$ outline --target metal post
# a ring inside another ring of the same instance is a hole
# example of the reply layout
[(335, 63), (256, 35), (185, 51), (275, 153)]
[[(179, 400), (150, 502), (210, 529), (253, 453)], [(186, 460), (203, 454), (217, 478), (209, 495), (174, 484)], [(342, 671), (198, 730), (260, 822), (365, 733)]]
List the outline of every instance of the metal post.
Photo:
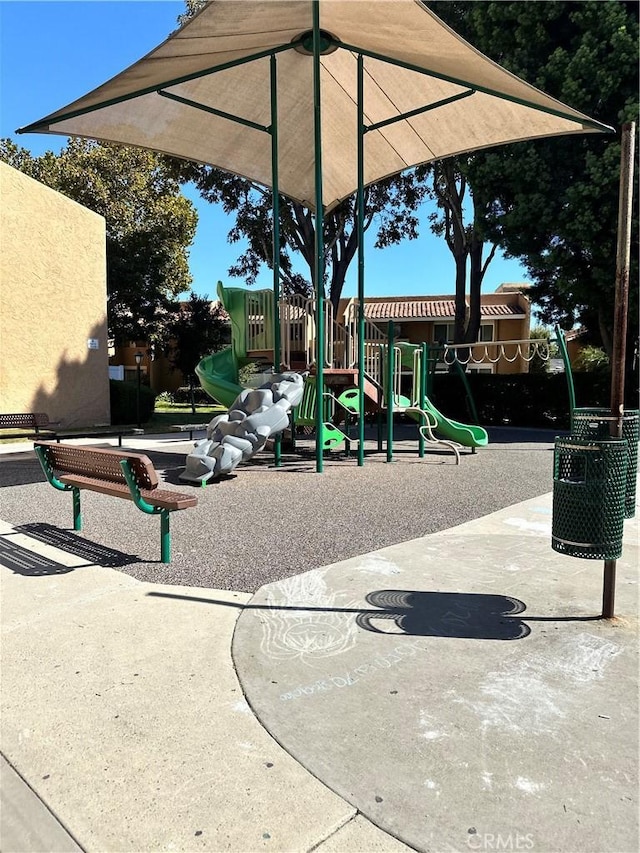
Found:
[(73, 517), (74, 523), (72, 528), (76, 531), (82, 530), (81, 504), (80, 489), (74, 486), (72, 489)]
[(316, 470), (320, 474), (323, 470), (323, 450), (322, 441), (324, 405), (324, 353), (325, 349), (324, 298), (324, 260), (322, 162), (321, 152), (322, 144), (321, 122), (320, 51), (320, 23), (319, 0), (313, 0), (312, 10), (313, 18), (313, 86), (314, 108), (314, 155), (315, 177), (315, 271), (316, 311)]
[(166, 509), (162, 509), (160, 513), (161, 521), (161, 563), (169, 563), (171, 560), (171, 548), (170, 525), (170, 511)]
[(576, 407), (575, 389), (571, 364), (563, 331), (557, 323), (555, 326), (555, 340), (561, 355), (563, 362), (568, 391), (569, 401), (570, 431), (573, 432), (574, 422), (574, 411)]
[(364, 293), (364, 161), (364, 62), (363, 57), (360, 53), (357, 58), (357, 220), (358, 270), (358, 377), (359, 425), (358, 466), (364, 466), (365, 408), (364, 403), (364, 356), (365, 352)]
[[(419, 380), (419, 399), (418, 404), (420, 409), (424, 411), (426, 403), (427, 353), (428, 349), (427, 345), (424, 341), (421, 345), (420, 371)], [(419, 430), (419, 457), (423, 458), (425, 454), (425, 441), (423, 432)]]
[(387, 398), (386, 402), (387, 418), (387, 462), (393, 462), (393, 414), (394, 402), (393, 383), (395, 363), (394, 332), (394, 323), (391, 319), (388, 323), (387, 358)]
[[(274, 369), (276, 373), (280, 371), (281, 363), (280, 293), (279, 279), (280, 273), (280, 256), (279, 252), (280, 236), (279, 178), (278, 167), (278, 114), (277, 91), (277, 63), (276, 56), (272, 55), (270, 59), (271, 117), (270, 133), (271, 137), (272, 173), (272, 202), (273, 236), (272, 261), (273, 270), (274, 336)], [(276, 467), (280, 467), (282, 463), (282, 434), (278, 433), (275, 438), (274, 445), (274, 463)]]
[[(616, 268), (611, 389), (611, 414), (616, 420), (611, 421), (611, 438), (621, 438), (623, 426), (626, 343), (629, 286), (629, 275), (632, 211), (635, 132), (635, 121), (622, 125), (618, 225), (616, 260)], [(615, 607), (615, 592), (616, 560), (605, 560), (604, 566), (602, 617), (613, 618)]]
[(141, 363), (144, 355), (139, 351), (135, 353), (136, 371), (136, 413), (137, 427), (141, 429)]

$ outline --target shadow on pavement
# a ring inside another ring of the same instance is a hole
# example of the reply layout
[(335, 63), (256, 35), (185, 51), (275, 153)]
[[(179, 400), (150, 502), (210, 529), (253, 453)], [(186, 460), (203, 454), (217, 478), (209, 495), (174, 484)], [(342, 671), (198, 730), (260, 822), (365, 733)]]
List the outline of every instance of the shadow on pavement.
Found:
[(77, 567), (71, 567), (34, 552), (22, 546), (3, 536), (0, 540), (0, 566), (10, 569), (15, 574), (26, 576), (38, 577), (62, 574), (71, 572)]
[[(30, 523), (16, 527), (13, 533), (22, 533), (36, 540), (86, 560), (86, 565), (92, 565), (96, 564), (105, 567), (120, 567), (140, 562), (139, 556), (126, 553), (103, 546), (83, 538), (71, 531), (61, 529), (45, 523)], [(20, 550), (35, 557), (40, 557), (15, 544), (7, 537), (0, 537), (4, 549), (9, 553), (11, 549), (21, 548)], [(60, 573), (55, 571), (48, 572), (42, 571), (39, 574), (49, 574)], [(61, 566), (54, 561), (49, 560), (52, 566)], [(64, 571), (72, 571), (71, 567), (63, 566)], [(25, 571), (24, 574), (38, 574), (33, 571)], [(6, 547), (10, 542), (10, 548)], [(48, 558), (39, 558), (45, 560)]]
[(0, 488), (38, 483), (46, 483), (46, 479), (38, 460), (32, 451), (0, 454)]
[[(148, 592), (148, 596), (228, 606), (243, 610), (285, 611), (302, 616), (312, 613), (338, 613), (356, 617), (356, 624), (365, 630), (377, 633), (392, 633), (400, 635), (476, 639), (511, 640), (526, 638), (532, 630), (516, 615), (525, 611), (526, 605), (517, 599), (504, 595), (380, 590), (376, 590), (366, 595), (366, 600), (378, 609), (276, 605), (244, 604), (203, 597), (160, 592)], [(389, 627), (387, 631), (373, 623), (379, 620), (385, 621)]]
[(520, 600), (505, 595), (438, 592), (424, 592), (400, 590), (376, 590), (365, 596), (368, 603), (380, 609), (363, 613), (355, 619), (359, 626), (373, 632), (423, 636), (507, 640), (521, 639), (529, 635), (531, 630), (520, 618), (514, 618), (515, 614), (523, 613), (527, 606)]

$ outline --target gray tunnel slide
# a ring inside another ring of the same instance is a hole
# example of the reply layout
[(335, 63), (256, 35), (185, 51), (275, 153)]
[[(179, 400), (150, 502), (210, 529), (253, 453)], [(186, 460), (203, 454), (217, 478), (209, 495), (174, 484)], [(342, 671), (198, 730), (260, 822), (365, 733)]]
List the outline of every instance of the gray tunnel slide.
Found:
[(289, 414), (291, 409), (300, 403), (303, 393), (305, 375), (293, 372), (274, 374), (272, 379), (256, 389), (244, 389), (235, 399), (227, 413), (214, 417), (208, 425), (206, 439), (196, 442), (194, 448), (187, 457), (185, 470), (179, 476), (181, 480), (202, 484), (208, 480), (233, 471), (240, 462), (246, 462), (265, 446), (268, 439), (282, 432), (289, 424)]

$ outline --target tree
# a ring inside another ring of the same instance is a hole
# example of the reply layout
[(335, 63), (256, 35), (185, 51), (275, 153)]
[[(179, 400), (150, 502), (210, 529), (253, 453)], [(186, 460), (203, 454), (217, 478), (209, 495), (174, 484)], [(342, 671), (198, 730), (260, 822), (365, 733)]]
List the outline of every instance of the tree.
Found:
[[(485, 233), (504, 248), (508, 256), (521, 258), (535, 284), (531, 296), (541, 308), (540, 317), (547, 323), (560, 322), (566, 329), (579, 320), (592, 331), (597, 331), (607, 350), (611, 347), (620, 154), (619, 138), (596, 133), (507, 145), (474, 157), (469, 166), (468, 179), (474, 191), (491, 200), (484, 223)], [(484, 53), (530, 83), (591, 116), (615, 127), (638, 116), (638, 3), (612, 2), (450, 2), (432, 4), (434, 11)], [(637, 336), (637, 241), (634, 247), (631, 275), (630, 340)], [(637, 239), (637, 197), (633, 232)]]
[(197, 223), (197, 214), (190, 201), (181, 195), (179, 183), (174, 178), (168, 160), (152, 152), (134, 148), (71, 139), (58, 156), (50, 151), (38, 158), (4, 138), (0, 143), (0, 158), (14, 167), (105, 217), (107, 236), (107, 311), (110, 336), (118, 342), (143, 338), (152, 342), (163, 337), (167, 312), (176, 296), (188, 290), (191, 280), (188, 265), (188, 247), (193, 240)]
[[(473, 343), (478, 340), (481, 321), (481, 288), (486, 271), (498, 248), (494, 243), (485, 258), (484, 221), (488, 202), (481, 201), (479, 192), (474, 194), (466, 178), (470, 157), (461, 156), (434, 162), (427, 171), (431, 178), (430, 195), (436, 200), (437, 210), (429, 216), (433, 233), (444, 238), (453, 256), (456, 270), (455, 289), (454, 343)], [(469, 279), (469, 312), (466, 304), (467, 278)], [(467, 213), (470, 204), (471, 216)]]
[[(235, 223), (228, 236), (229, 243), (247, 240), (248, 246), (229, 270), (230, 275), (243, 278), (250, 285), (254, 284), (262, 264), (272, 269), (272, 192), (267, 188), (217, 169), (192, 163), (175, 161), (176, 176), (183, 182), (192, 181), (206, 200), (223, 205), (224, 212), (235, 215)], [(418, 235), (417, 211), (427, 192), (426, 186), (414, 179), (413, 171), (365, 188), (365, 231), (375, 222), (377, 227), (376, 246), (391, 245), (405, 239), (415, 239)], [(281, 196), (280, 213), (280, 277), (284, 292), (310, 294), (314, 283), (315, 222), (311, 210), (296, 202)], [(324, 216), (325, 282), (331, 302), (337, 308), (348, 269), (357, 249), (357, 234), (355, 224), (355, 194)], [(296, 259), (308, 267), (308, 276), (296, 270)]]
[(166, 326), (166, 330), (169, 341), (167, 345), (167, 355), (173, 369), (180, 370), (187, 381), (190, 391), (192, 410), (195, 414), (194, 389), (196, 382), (195, 367), (204, 356), (219, 349), (228, 344), (230, 331), (228, 320), (220, 305), (213, 305), (207, 295), (199, 296), (192, 292), (188, 301), (175, 303), (172, 314)]
[(530, 331), (529, 335), (530, 339), (535, 340), (545, 341), (546, 345), (541, 349), (536, 349), (529, 363), (529, 373), (548, 373), (550, 370), (550, 359), (558, 356), (558, 348), (556, 343), (551, 343), (551, 332), (549, 328), (543, 325), (536, 325)]

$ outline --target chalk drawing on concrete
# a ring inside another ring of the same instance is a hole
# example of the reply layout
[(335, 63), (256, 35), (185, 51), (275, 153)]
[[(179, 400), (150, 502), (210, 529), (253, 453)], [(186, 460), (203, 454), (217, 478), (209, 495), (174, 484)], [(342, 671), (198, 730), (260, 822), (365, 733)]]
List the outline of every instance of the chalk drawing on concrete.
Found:
[(420, 710), (419, 715), (420, 736), (427, 740), (438, 740), (450, 736), (445, 732), (441, 731), (434, 722), (434, 718), (423, 710)]
[(394, 563), (381, 555), (373, 554), (365, 557), (358, 565), (358, 569), (363, 572), (380, 575), (389, 576), (400, 574), (403, 571)]
[(523, 734), (548, 734), (558, 738), (562, 721), (570, 715), (570, 704), (579, 694), (566, 688), (570, 685), (586, 687), (590, 682), (603, 678), (606, 667), (623, 650), (614, 643), (582, 632), (536, 654), (531, 653), (525, 660), (506, 662), (502, 670), (489, 672), (479, 685), (479, 696), (475, 698), (453, 698), (453, 702), (467, 707), (480, 718), (482, 730), (495, 728)]
[(545, 785), (542, 783), (536, 782), (524, 777), (516, 777), (515, 785), (518, 789), (526, 793), (535, 794), (544, 789)]
[(424, 785), (428, 789), (434, 792), (437, 798), (441, 793), (440, 786), (435, 781), (430, 779), (426, 779)]
[(530, 521), (524, 518), (512, 517), (505, 519), (504, 523), (521, 531), (530, 533), (534, 535), (547, 536), (551, 536), (551, 522), (546, 522)]
[(344, 653), (355, 645), (358, 633), (355, 618), (358, 602), (347, 598), (347, 592), (330, 591), (324, 579), (325, 570), (313, 570), (302, 575), (285, 579), (271, 586), (267, 598), (267, 606), (262, 619), (262, 631), (261, 650), (267, 656), (279, 659), (299, 659), (305, 663)]

